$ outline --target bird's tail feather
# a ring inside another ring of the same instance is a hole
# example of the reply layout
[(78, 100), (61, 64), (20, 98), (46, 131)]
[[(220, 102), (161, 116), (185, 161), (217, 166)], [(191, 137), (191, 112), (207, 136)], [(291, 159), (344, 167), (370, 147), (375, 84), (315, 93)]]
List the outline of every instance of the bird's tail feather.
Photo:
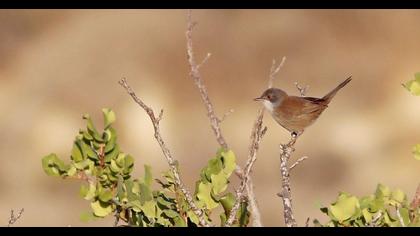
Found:
[(334, 97), (336, 93), (348, 83), (352, 80), (351, 77), (353, 76), (351, 76), (349, 77), (335, 88), (330, 92), (323, 97), (322, 99), (326, 100), (326, 101), (330, 102), (333, 97)]

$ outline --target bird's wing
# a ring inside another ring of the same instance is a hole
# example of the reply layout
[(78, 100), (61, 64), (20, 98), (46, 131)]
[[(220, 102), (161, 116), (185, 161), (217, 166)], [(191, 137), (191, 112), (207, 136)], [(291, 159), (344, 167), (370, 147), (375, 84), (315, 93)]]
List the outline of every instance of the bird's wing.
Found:
[(322, 99), (311, 97), (303, 97), (289, 96), (287, 100), (287, 101), (291, 106), (296, 107), (300, 107), (300, 109), (294, 109), (295, 115), (303, 115), (305, 114), (321, 112), (327, 107), (327, 103)]

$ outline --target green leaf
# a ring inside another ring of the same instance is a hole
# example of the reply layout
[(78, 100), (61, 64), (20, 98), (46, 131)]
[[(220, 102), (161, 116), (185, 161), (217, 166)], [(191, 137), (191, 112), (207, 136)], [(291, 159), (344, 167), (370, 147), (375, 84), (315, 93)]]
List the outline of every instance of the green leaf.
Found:
[(211, 196), (210, 192), (212, 188), (210, 184), (203, 184), (201, 181), (198, 185), (197, 197), (199, 201), (201, 201), (208, 209), (212, 209), (217, 207), (218, 206), (217, 202), (215, 202)]
[(111, 124), (115, 122), (116, 118), (115, 112), (108, 108), (103, 108), (102, 110), (104, 118), (104, 129), (107, 129)]
[(102, 217), (104, 217), (108, 215), (113, 212), (112, 206), (111, 204), (100, 202), (102, 201), (96, 201), (91, 203), (91, 207), (95, 216)]
[[(147, 165), (144, 165), (144, 169), (145, 173), (144, 178), (144, 182), (146, 186), (151, 187), (153, 179), (152, 177), (151, 166)], [(130, 155), (131, 161), (129, 162), (133, 163), (132, 157)]]
[(413, 147), (412, 152), (413, 154), (415, 159), (418, 160), (420, 160), (420, 144), (417, 144)]
[(141, 205), (141, 208), (144, 213), (147, 217), (152, 218), (156, 217), (156, 203), (153, 201), (146, 201), (145, 203)]
[(45, 173), (50, 176), (59, 176), (65, 174), (66, 172), (70, 167), (64, 164), (64, 162), (60, 159), (59, 159), (57, 155), (53, 153), (50, 154), (42, 158), (42, 166), (44, 170)]
[(210, 160), (209, 159), (208, 165), (205, 169), (205, 174), (207, 178), (207, 179), (211, 181), (211, 175), (216, 174), (217, 174), (223, 169), (223, 165), (221, 159), (215, 158)]
[(404, 223), (404, 225), (408, 225), (410, 223), (409, 210), (406, 208), (399, 208), (399, 211)]
[(143, 203), (149, 201), (153, 199), (153, 196), (152, 191), (149, 186), (145, 185), (144, 183), (140, 183), (139, 185), (140, 189), (140, 201), (143, 205)]
[(82, 132), (81, 130), (84, 139), (88, 141), (93, 141), (93, 137), (86, 131), (84, 129)]
[(380, 184), (378, 184), (377, 187), (376, 192), (375, 194), (377, 198), (389, 197), (391, 195), (391, 191), (390, 188), (384, 185)]
[(363, 216), (366, 222), (369, 223), (372, 221), (372, 215), (368, 210), (367, 208), (364, 208), (362, 211)]
[(176, 227), (187, 227), (187, 225), (183, 218), (179, 216), (178, 216), (173, 219), (174, 221), (175, 228)]
[(118, 177), (117, 188), (117, 195), (120, 201), (123, 199), (125, 194), (124, 189), (124, 182), (123, 177), (119, 175)]
[(114, 149), (116, 142), (117, 139), (116, 132), (112, 127), (108, 129), (104, 132), (107, 134), (107, 140), (105, 148), (105, 153), (109, 153), (112, 149)]
[(107, 189), (102, 189), (102, 192), (101, 190), (98, 196), (99, 198), (102, 202), (107, 202), (111, 200), (113, 196), (113, 194), (111, 190)]
[(225, 173), (223, 172), (218, 173), (220, 174), (215, 175), (211, 175), (211, 185), (213, 186), (212, 190), (215, 195), (216, 193), (216, 195), (221, 193), (227, 189), (227, 186), (228, 180)]
[(398, 203), (402, 203), (406, 200), (406, 196), (404, 192), (402, 190), (398, 189), (397, 189), (393, 191), (392, 190), (391, 198), (398, 202)]
[(97, 141), (102, 143), (104, 141), (99, 134), (95, 127), (91, 118), (88, 114), (84, 114), (86, 115), (83, 115), (83, 119), (87, 120), (87, 125), (88, 133)]
[(79, 192), (80, 196), (84, 198), (85, 200), (89, 200), (93, 199), (96, 195), (96, 188), (95, 184), (91, 183), (90, 182), (89, 186), (85, 185), (86, 184), (81, 185), (80, 191)]
[(119, 173), (122, 169), (121, 167), (117, 165), (117, 162), (113, 159), (112, 158), (111, 163), (109, 166), (112, 171), (116, 173)]
[(67, 172), (67, 175), (70, 176), (74, 176), (77, 172), (77, 168), (73, 165), (72, 164)]
[(112, 151), (106, 154), (105, 155), (104, 161), (107, 163), (110, 163), (112, 159), (116, 159), (116, 158), (119, 154), (120, 152), (118, 143), (117, 145), (116, 143), (113, 150), (112, 148)]
[(235, 196), (231, 193), (230, 192), (228, 193), (220, 199), (220, 201), (224, 209), (224, 211), (228, 214), (229, 214), (235, 202)]
[(240, 206), (240, 208), (238, 212), (239, 216), (239, 226), (243, 227), (244, 226), (248, 225), (249, 221), (249, 218), (250, 214), (247, 210), (247, 206), (248, 206), (247, 202), (242, 202)]
[(81, 170), (82, 170), (89, 166), (89, 162), (92, 162), (88, 159), (78, 162), (73, 163), (73, 165), (76, 169)]
[(95, 216), (91, 213), (93, 212), (83, 212), (79, 215), (81, 216), (79, 217), (81, 221), (86, 223), (87, 222), (95, 218)]
[(228, 178), (236, 168), (236, 159), (235, 155), (233, 151), (230, 150), (226, 152), (221, 152), (222, 160), (224, 167), (224, 172), (227, 176), (226, 177)]
[(179, 213), (175, 211), (170, 209), (165, 209), (167, 210), (163, 210), (163, 212), (167, 217), (171, 218), (175, 218), (179, 216)]
[(81, 142), (81, 149), (83, 154), (84, 152), (84, 156), (90, 157), (97, 160), (98, 158), (96, 154), (92, 149), (92, 147), (83, 142)]
[(71, 159), (75, 162), (79, 162), (83, 160), (84, 160), (84, 156), (82, 152), (81, 146), (81, 142), (80, 140), (76, 140), (73, 145), (73, 147), (71, 153)]
[(419, 96), (420, 94), (420, 73), (416, 73), (415, 75), (415, 79), (409, 81), (402, 85), (406, 88), (406, 89), (414, 95)]
[(357, 208), (359, 208), (359, 202), (358, 200), (355, 196), (351, 196), (345, 193), (340, 193), (340, 194), (336, 203), (335, 203), (330, 206), (330, 210), (331, 214), (340, 222), (344, 222), (343, 221), (348, 219), (353, 216), (356, 212)]

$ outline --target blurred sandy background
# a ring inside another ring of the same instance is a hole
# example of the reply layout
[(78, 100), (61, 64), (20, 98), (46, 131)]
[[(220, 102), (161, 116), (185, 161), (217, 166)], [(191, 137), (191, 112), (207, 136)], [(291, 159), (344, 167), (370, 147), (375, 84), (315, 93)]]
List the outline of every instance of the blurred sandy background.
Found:
[[(174, 155), (181, 163), (182, 175), (191, 191), (200, 170), (214, 154), (218, 146), (212, 132), (197, 90), (188, 75), (185, 46), (186, 10), (0, 10), (0, 134), (0, 190), (0, 223), (6, 226), (10, 209), (26, 208), (23, 218), (14, 226), (111, 226), (113, 217), (85, 224), (79, 221), (79, 213), (89, 208), (89, 203), (78, 196), (80, 182), (45, 176), (41, 166), (41, 158), (52, 151), (68, 159), (74, 137), (85, 124), (81, 118), (83, 113), (90, 113), (98, 124), (102, 123), (101, 107), (111, 107), (117, 114), (116, 126), (122, 149), (136, 157), (134, 177), (143, 173), (143, 164), (152, 164), (155, 177), (168, 167), (153, 136), (152, 126), (144, 111), (140, 109), (116, 82), (122, 77), (126, 77), (137, 93), (156, 110), (164, 107), (165, 113), (161, 125), (162, 133)], [(259, 105), (251, 100), (265, 90), (272, 59), (287, 56), (287, 61), (274, 84), (296, 95), (294, 81), (310, 85), (309, 96), (322, 96), (351, 74), (354, 80), (337, 95), (325, 113), (299, 140), (294, 158), (306, 155), (311, 157), (291, 173), (295, 210), (298, 223), (302, 225), (308, 217), (326, 220), (318, 209), (317, 203), (329, 203), (335, 199), (339, 191), (347, 191), (359, 195), (372, 194), (378, 182), (403, 189), (411, 198), (420, 179), (419, 172), (420, 163), (412, 158), (411, 147), (420, 141), (420, 100), (403, 89), (400, 83), (413, 78), (415, 72), (420, 71), (420, 11), (412, 10), (195, 10), (192, 17), (200, 23), (194, 32), (194, 43), (197, 60), (201, 60), (208, 51), (213, 55), (201, 71), (211, 98), (219, 115), (232, 108), (236, 111), (222, 124), (225, 138), (237, 154), (239, 163), (244, 164), (248, 148), (250, 131)], [(280, 188), (278, 143), (286, 141), (290, 136), (266, 114), (265, 123), (269, 129), (262, 143), (253, 175), (258, 200), (266, 227), (283, 225), (282, 204), (276, 194)]]

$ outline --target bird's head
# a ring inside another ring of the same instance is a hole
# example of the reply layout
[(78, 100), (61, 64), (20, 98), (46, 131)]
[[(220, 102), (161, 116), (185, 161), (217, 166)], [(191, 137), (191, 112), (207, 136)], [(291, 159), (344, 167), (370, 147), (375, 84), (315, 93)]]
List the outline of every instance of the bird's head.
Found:
[(273, 111), (274, 108), (278, 107), (287, 96), (287, 95), (283, 90), (275, 88), (270, 88), (266, 90), (265, 90), (261, 96), (257, 98), (254, 99), (254, 101), (262, 101), (264, 105), (269, 111)]

